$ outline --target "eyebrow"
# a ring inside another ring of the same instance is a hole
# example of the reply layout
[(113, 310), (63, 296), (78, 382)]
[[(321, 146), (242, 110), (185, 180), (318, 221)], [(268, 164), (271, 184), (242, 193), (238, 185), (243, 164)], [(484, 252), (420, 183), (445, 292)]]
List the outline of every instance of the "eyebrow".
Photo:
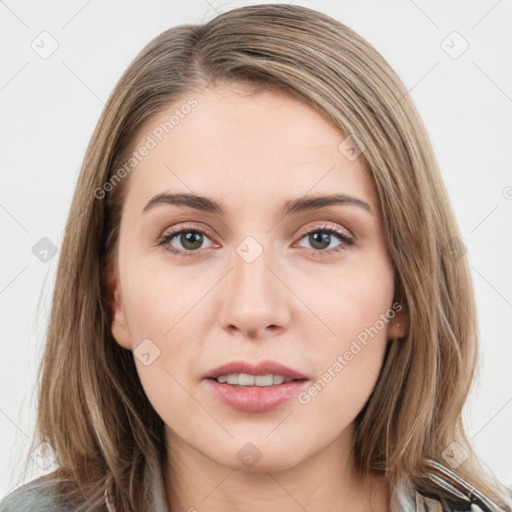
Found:
[[(303, 197), (286, 201), (282, 209), (282, 216), (294, 213), (299, 213), (322, 208), (334, 205), (350, 205), (359, 207), (373, 214), (370, 205), (364, 201), (351, 195), (340, 193), (342, 194), (321, 195), (309, 197)], [(153, 197), (146, 205), (142, 211), (145, 212), (160, 204), (168, 204), (172, 205), (183, 206), (205, 212), (223, 215), (225, 211), (222, 204), (213, 199), (204, 196), (200, 196), (192, 194), (179, 194), (161, 193)]]

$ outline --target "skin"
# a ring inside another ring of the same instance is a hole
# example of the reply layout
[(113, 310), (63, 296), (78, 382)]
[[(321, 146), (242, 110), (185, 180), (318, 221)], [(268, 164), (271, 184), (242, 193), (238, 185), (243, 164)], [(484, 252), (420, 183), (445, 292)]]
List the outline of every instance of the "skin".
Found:
[[(132, 351), (146, 338), (161, 352), (148, 367), (135, 357), (137, 371), (150, 402), (165, 423), (167, 452), (172, 463), (164, 468), (170, 510), (216, 511), (221, 510), (253, 511), (271, 508), (284, 512), (338, 510), (389, 510), (390, 492), (382, 476), (359, 477), (352, 469), (353, 422), (374, 388), (383, 360), (386, 344), (406, 334), (406, 319), (399, 312), (307, 405), (294, 398), (274, 410), (261, 413), (239, 412), (218, 401), (208, 390), (202, 377), (208, 371), (235, 358), (255, 362), (265, 359), (276, 360), (307, 375), (314, 383), (350, 346), (359, 333), (376, 322), (394, 303), (394, 273), (382, 227), (382, 216), (376, 191), (362, 156), (351, 162), (337, 147), (347, 136), (305, 103), (279, 92), (266, 90), (253, 93), (242, 84), (220, 84), (194, 95), (199, 104), (130, 172), (121, 221), (119, 245), (111, 281), (114, 317), (112, 332), (119, 345)], [(343, 192), (367, 202), (372, 212), (351, 204), (334, 205), (283, 217), (280, 213), (285, 201), (299, 197)], [(143, 213), (144, 206), (158, 193), (194, 193), (213, 198), (224, 205), (225, 214), (206, 213), (184, 206), (159, 204)], [(166, 243), (178, 250), (193, 250), (195, 254), (185, 257), (168, 253), (158, 241), (162, 235), (184, 225), (207, 233), (193, 244), (178, 235)], [(143, 125), (133, 147), (137, 147), (190, 96), (186, 97)], [(248, 235), (254, 238), (264, 252), (249, 264), (235, 250)], [(236, 455), (250, 441), (263, 456), (253, 467), (247, 467)], [(321, 246), (322, 226), (327, 223), (350, 235), (355, 243), (349, 246), (334, 234)], [(308, 227), (318, 227), (316, 238), (303, 233)]]

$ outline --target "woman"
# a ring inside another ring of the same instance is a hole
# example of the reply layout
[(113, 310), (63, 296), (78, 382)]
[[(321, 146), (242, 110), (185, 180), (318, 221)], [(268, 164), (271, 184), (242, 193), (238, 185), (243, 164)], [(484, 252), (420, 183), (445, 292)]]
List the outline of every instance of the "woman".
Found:
[(512, 510), (509, 490), (483, 471), (464, 432), (461, 414), (472, 380), (477, 354), (477, 332), (470, 276), (452, 210), (425, 130), (403, 84), (376, 50), (349, 28), (321, 13), (293, 5), (260, 5), (231, 10), (200, 26), (179, 26), (162, 33), (143, 50), (120, 79), (103, 112), (89, 146), (73, 200), (61, 252), (45, 355), (42, 362), (36, 441), (50, 445), (58, 469), (9, 494), (0, 510), (56, 510), (119, 511), (303, 509), (308, 510)]

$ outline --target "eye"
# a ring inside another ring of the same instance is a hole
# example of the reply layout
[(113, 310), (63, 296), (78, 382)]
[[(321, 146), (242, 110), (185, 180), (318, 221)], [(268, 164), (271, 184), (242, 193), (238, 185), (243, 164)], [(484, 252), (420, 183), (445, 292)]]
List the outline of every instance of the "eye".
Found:
[[(181, 226), (181, 229), (177, 229), (166, 233), (158, 240), (158, 245), (163, 247), (164, 250), (180, 256), (191, 256), (197, 253), (199, 249), (201, 249), (205, 239), (209, 239), (205, 231), (196, 227), (188, 226)], [(176, 247), (172, 245), (173, 241), (181, 246), (182, 247)]]
[[(311, 244), (311, 247), (313, 256), (324, 257), (344, 250), (348, 247), (354, 244), (354, 240), (344, 231), (343, 231), (335, 225), (330, 224), (328, 225), (316, 226), (308, 228), (301, 238), (301, 240), (304, 239)], [(336, 238), (342, 242), (332, 248), (332, 244)]]

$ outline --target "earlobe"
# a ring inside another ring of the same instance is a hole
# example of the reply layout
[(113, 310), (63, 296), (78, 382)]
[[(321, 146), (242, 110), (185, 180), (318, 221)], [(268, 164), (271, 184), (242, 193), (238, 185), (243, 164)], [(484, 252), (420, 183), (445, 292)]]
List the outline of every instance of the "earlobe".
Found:
[(110, 313), (111, 325), (111, 331), (114, 338), (121, 347), (131, 350), (132, 348), (131, 337), (126, 322), (119, 281), (111, 261), (109, 261), (106, 266), (106, 286)]

